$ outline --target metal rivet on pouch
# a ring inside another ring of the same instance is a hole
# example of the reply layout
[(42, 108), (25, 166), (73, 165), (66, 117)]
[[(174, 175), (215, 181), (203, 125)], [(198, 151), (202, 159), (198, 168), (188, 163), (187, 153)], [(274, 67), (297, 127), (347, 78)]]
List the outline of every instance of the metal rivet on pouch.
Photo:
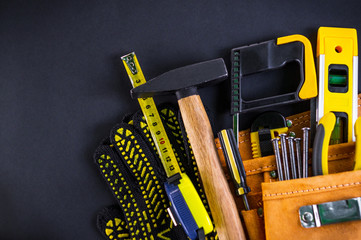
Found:
[(270, 172), (270, 177), (273, 178), (277, 178), (277, 172), (274, 170)]
[(309, 212), (305, 212), (302, 216), (302, 220), (307, 223), (309, 223), (313, 221), (314, 220), (313, 215), (313, 214)]
[(291, 127), (293, 123), (292, 124), (292, 120), (286, 119), (286, 123), (287, 127)]

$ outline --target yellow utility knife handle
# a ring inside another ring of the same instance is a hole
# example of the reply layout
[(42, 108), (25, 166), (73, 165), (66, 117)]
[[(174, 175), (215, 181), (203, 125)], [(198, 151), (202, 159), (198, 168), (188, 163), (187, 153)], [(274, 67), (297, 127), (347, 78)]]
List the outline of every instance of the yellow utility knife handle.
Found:
[[(258, 131), (256, 132), (251, 132), (250, 134), (251, 142), (252, 154), (253, 158), (257, 158), (262, 157), (262, 153), (259, 139), (259, 135)], [(288, 131), (288, 127), (282, 127), (284, 128), (270, 129), (271, 139), (277, 138), (276, 137), (280, 134), (289, 132)], [(277, 131), (277, 135), (275, 134)]]
[(355, 157), (355, 161), (354, 170), (361, 170), (361, 117), (360, 117), (356, 120), (355, 124), (355, 128), (356, 144)]
[(328, 149), (330, 138), (336, 122), (336, 118), (335, 113), (329, 112), (323, 116), (319, 122), (319, 124), (317, 127), (313, 145), (312, 160), (312, 168), (314, 176), (321, 175), (328, 175)]
[(313, 55), (312, 46), (310, 42), (305, 36), (297, 34), (293, 35), (291, 35), (283, 37), (277, 38), (277, 45), (279, 45), (297, 41), (303, 43), (304, 47), (304, 81), (302, 86), (298, 94), (301, 99), (307, 99), (311, 98), (316, 97), (318, 93), (317, 86), (316, 69), (315, 71), (314, 59)]

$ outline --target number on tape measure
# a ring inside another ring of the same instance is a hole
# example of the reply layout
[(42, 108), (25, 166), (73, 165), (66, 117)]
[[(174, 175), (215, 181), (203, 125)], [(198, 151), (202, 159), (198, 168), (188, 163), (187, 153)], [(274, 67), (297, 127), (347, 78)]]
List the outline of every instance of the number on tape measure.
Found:
[[(138, 100), (144, 115), (149, 128), (156, 147), (158, 151), (161, 161), (165, 169), (166, 173), (168, 177), (175, 175), (176, 173), (180, 173), (180, 169), (171, 145), (164, 128), (160, 117), (155, 104), (153, 98), (149, 97), (143, 98), (138, 98)], [(136, 87), (145, 83), (146, 81), (143, 74), (141, 70), (138, 62), (134, 53), (132, 53), (122, 58), (123, 61), (133, 87)]]

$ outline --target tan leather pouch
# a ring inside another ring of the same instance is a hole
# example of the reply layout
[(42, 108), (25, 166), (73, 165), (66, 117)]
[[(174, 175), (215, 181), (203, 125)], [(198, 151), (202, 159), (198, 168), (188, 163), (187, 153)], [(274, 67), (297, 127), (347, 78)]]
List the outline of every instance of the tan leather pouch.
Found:
[[(329, 175), (323, 176), (310, 177), (305, 179), (297, 179), (285, 181), (277, 181), (277, 179), (271, 177), (271, 172), (277, 170), (274, 155), (260, 158), (252, 159), (249, 130), (239, 132), (240, 139), (239, 148), (246, 172), (248, 185), (252, 190), (247, 196), (251, 210), (245, 212), (242, 198), (233, 193), (238, 209), (241, 213), (246, 227), (249, 239), (253, 240), (272, 239), (345, 239), (345, 237), (357, 236), (361, 236), (361, 221), (346, 222), (322, 226), (318, 228), (302, 228), (299, 215), (299, 208), (303, 206), (308, 205), (340, 200), (344, 200), (355, 197), (361, 197), (361, 171), (353, 171), (355, 143), (347, 143), (329, 146)], [(295, 132), (297, 136), (302, 136), (302, 127), (310, 125), (309, 120), (309, 112), (304, 112), (287, 118), (293, 121), (292, 127), (288, 130)], [(235, 189), (227, 168), (220, 144), (217, 138), (216, 143), (221, 162), (227, 177), (231, 190)], [(309, 173), (312, 173), (311, 164), (312, 149), (310, 149), (309, 162)]]
[[(328, 175), (311, 177), (303, 179), (296, 179), (292, 180), (267, 183), (262, 183), (262, 195), (264, 212), (265, 234), (267, 239), (294, 239), (295, 235), (299, 239), (358, 239), (351, 237), (361, 236), (361, 221), (353, 221), (321, 226), (322, 227), (306, 228), (302, 227), (300, 217), (299, 211), (302, 206), (317, 204), (334, 201), (344, 200), (356, 197), (361, 197), (361, 171), (344, 171), (337, 173), (333, 173)], [(329, 166), (332, 167), (332, 172), (339, 171), (341, 167), (344, 170), (351, 170), (354, 156), (354, 143), (348, 143), (331, 146), (329, 152)]]

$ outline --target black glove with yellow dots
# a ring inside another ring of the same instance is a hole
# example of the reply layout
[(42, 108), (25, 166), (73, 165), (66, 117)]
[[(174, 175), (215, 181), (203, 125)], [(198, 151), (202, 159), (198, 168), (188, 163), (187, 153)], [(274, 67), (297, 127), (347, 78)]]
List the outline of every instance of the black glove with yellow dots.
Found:
[[(94, 156), (100, 171), (121, 207), (113, 206), (103, 209), (98, 215), (97, 224), (99, 229), (107, 239), (188, 239), (181, 228), (174, 226), (166, 210), (169, 206), (169, 202), (166, 196), (163, 183), (167, 180), (148, 127), (146, 122), (140, 111), (126, 119), (112, 130), (110, 139), (104, 141), (98, 148)], [(177, 117), (177, 111), (169, 106), (161, 106), (159, 112), (166, 130), (182, 172), (186, 172), (193, 182), (209, 213), (209, 208), (201, 185), (196, 165), (190, 150), (184, 144), (186, 138), (181, 131)], [(206, 239), (217, 239), (216, 231), (207, 235)]]
[[(182, 173), (186, 173), (191, 180), (207, 211), (209, 216), (211, 217), (211, 213), (209, 207), (202, 185), (196, 162), (191, 147), (189, 140), (186, 133), (185, 128), (183, 124), (180, 112), (174, 106), (165, 104), (160, 106), (160, 110), (159, 113), (161, 117), (169, 139), (172, 145), (173, 150), (175, 154)], [(146, 141), (158, 156), (158, 153), (151, 136), (151, 134), (145, 119), (141, 112), (139, 112), (133, 116), (134, 125), (140, 127), (139, 129), (149, 141)], [(214, 227), (212, 231), (204, 238), (209, 240), (218, 239), (217, 233)]]

